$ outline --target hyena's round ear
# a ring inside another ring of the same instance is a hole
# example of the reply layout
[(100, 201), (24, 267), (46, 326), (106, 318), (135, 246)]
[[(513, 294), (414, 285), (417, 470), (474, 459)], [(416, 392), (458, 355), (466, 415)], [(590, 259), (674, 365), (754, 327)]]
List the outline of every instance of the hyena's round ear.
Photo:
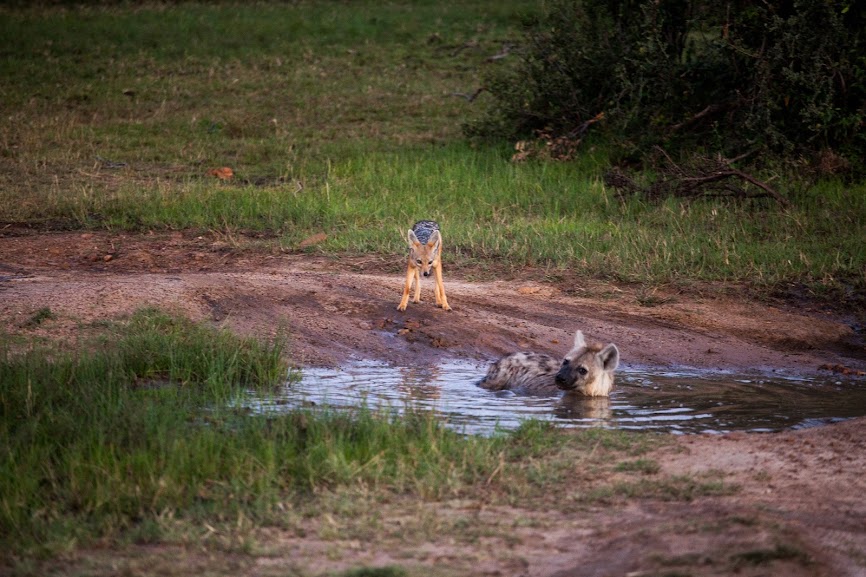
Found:
[(415, 246), (420, 245), (420, 243), (418, 239), (413, 230), (409, 229), (407, 234), (407, 238), (409, 242), (410, 245), (414, 245)]
[(600, 351), (599, 356), (602, 362), (605, 371), (613, 371), (617, 369), (619, 362), (619, 351), (615, 344), (610, 343)]
[(440, 231), (434, 230), (431, 235), (427, 243), (428, 246), (432, 248), (436, 246), (441, 243), (441, 236)]
[(582, 348), (586, 347), (586, 343), (583, 334), (581, 330), (577, 330), (575, 334), (574, 341), (574, 348)]

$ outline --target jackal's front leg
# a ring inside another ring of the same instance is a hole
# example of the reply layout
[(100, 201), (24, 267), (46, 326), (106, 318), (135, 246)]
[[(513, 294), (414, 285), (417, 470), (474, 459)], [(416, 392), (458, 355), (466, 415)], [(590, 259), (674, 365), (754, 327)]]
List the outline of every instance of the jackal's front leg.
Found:
[(437, 302), (437, 305), (441, 305), (442, 309), (446, 311), (452, 310), (447, 301), (442, 276), (442, 272), (441, 263), (437, 263), (434, 269), (436, 286), (438, 290), (438, 295), (441, 299), (441, 302)]
[(420, 303), (421, 301), (420, 297), (421, 291), (421, 282), (420, 271), (416, 266), (414, 276), (415, 282), (415, 286), (413, 302), (416, 303)]
[(408, 303), (411, 286), (412, 281), (416, 274), (416, 269), (410, 263), (407, 268), (402, 296), (400, 303), (397, 307), (399, 311), (405, 311), (407, 307)]

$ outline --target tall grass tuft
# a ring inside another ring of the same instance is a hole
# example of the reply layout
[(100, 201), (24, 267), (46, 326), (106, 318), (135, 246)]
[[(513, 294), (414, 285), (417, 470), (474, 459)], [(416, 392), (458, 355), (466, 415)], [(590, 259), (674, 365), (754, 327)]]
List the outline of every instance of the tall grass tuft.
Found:
[(248, 387), (267, 388), (287, 378), (281, 341), (264, 344), (239, 338), (150, 310), (136, 314), (114, 339), (107, 339), (97, 349), (74, 354), (36, 349), (13, 353), (7, 345), (0, 353), (0, 437), (4, 440), (0, 457), (0, 533), (8, 546), (63, 548), (95, 536), (115, 533), (171, 510), (194, 507), (199, 491), (210, 483), (240, 484), (252, 492), (259, 459), (255, 454), (232, 449), (249, 442), (242, 428), (233, 428), (231, 405)]
[(197, 540), (216, 532), (232, 535), (243, 527), (284, 526), (293, 518), (329, 507), (326, 495), (362, 494), (376, 501), (404, 495), (417, 499), (472, 498), (499, 499), (512, 503), (555, 498), (557, 485), (567, 481), (578, 460), (602, 471), (628, 456), (638, 456), (659, 440), (603, 430), (564, 435), (549, 423), (528, 422), (514, 433), (470, 438), (448, 428), (435, 414), (408, 408), (402, 415), (365, 409), (339, 412), (327, 409), (256, 413), (242, 401), (251, 387), (259, 397), (286, 383), (283, 339), (264, 344), (146, 309), (93, 345), (72, 353), (54, 349), (21, 350), (0, 339), (0, 550), (8, 561), (72, 550), (95, 542)]
[(149, 310), (140, 312), (93, 348), (72, 354), (50, 350), (13, 351), (5, 340), (0, 357), (0, 540), (7, 552), (61, 551), (98, 538), (117, 538), (130, 533), (146, 539), (160, 539), (160, 520), (181, 519), (189, 523), (216, 523), (245, 516), (260, 522), (271, 518), (284, 500), (356, 484), (433, 497), (445, 495), (475, 481), (494, 459), (495, 451), (483, 441), (467, 440), (442, 426), (433, 415), (411, 413), (402, 418), (368, 412), (272, 415), (252, 415), (240, 402), (246, 390), (256, 388), (262, 394), (287, 380), (282, 341), (262, 344)]

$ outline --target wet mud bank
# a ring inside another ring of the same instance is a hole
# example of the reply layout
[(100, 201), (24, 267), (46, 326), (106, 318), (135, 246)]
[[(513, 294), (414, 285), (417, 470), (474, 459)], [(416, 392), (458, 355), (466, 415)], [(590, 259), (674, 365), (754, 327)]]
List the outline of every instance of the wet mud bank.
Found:
[(469, 282), (445, 270), (445, 283), (453, 311), (445, 312), (433, 305), (433, 282), (422, 281), (422, 304), (410, 303), (406, 312), (397, 312), (402, 286), (402, 258), (391, 261), (381, 256), (328, 258), (324, 256), (238, 252), (213, 239), (181, 235), (112, 235), (104, 233), (58, 233), (0, 237), (0, 310), (7, 330), (21, 333), (36, 310), (47, 307), (55, 313), (54, 321), (30, 329), (61, 337), (95, 321), (119, 317), (143, 306), (158, 306), (249, 334), (267, 337), (283, 331), (290, 336), (294, 361), (300, 366), (337, 367), (353, 360), (370, 359), (402, 366), (435, 364), (447, 358), (486, 362), (519, 349), (559, 355), (567, 351), (574, 331), (581, 328), (589, 340), (617, 343), (625, 365), (638, 369), (672, 368), (811, 376), (832, 374), (834, 370), (866, 371), (866, 336), (851, 320), (815, 308), (774, 306), (734, 296), (654, 292), (650, 300), (638, 288), (593, 281), (547, 283), (511, 281)]
[[(464, 575), (584, 576), (610, 574), (857, 576), (866, 575), (866, 474), (862, 417), (836, 422), (840, 409), (861, 406), (866, 354), (862, 337), (845, 319), (822, 311), (785, 307), (724, 296), (656, 295), (651, 304), (634, 289), (602, 283), (470, 282), (444, 270), (451, 313), (433, 306), (432, 284), (422, 285), (422, 301), (400, 314), (401, 264), (375, 256), (334, 260), (319, 256), (243, 253), (198, 236), (59, 233), (0, 237), (0, 319), (7, 334), (73, 340), (80, 334), (150, 305), (260, 338), (288, 334), (292, 361), (317, 381), (304, 382), (308, 395), (345, 396), (347, 403), (378, 396), (397, 407), (410, 400), (452, 407), (454, 425), (483, 428), (507, 414), (538, 414), (576, 427), (598, 421), (617, 426), (685, 432), (691, 427), (720, 434), (683, 434), (649, 457), (659, 465), (647, 483), (664, 476), (703, 475), (738, 489), (729, 495), (695, 497), (685, 502), (660, 499), (626, 499), (592, 507), (537, 511), (527, 507), (497, 508), (483, 504), (429, 503), (430, 516), (458, 516), (487, 531), (482, 539), (464, 543), (446, 534), (430, 536), (420, 557), (418, 544), (403, 537), (358, 545), (347, 539), (320, 536), (312, 525), (303, 535), (274, 530), (267, 537), (274, 554), (259, 558), (213, 552), (212, 574), (225, 574), (223, 567), (244, 566), (249, 574), (284, 574), (287, 566), (313, 574), (392, 564)], [(562, 355), (579, 327), (590, 340), (616, 343), (623, 355), (618, 387), (607, 406), (558, 407), (556, 399), (509, 398), (472, 388), (490, 361), (518, 349)], [(109, 575), (140, 560), (151, 568), (163, 555), (166, 567), (202, 572), (193, 555), (170, 546), (82, 552), (85, 565), (103, 558)], [(385, 524), (418, 513), (395, 504), (380, 513)], [(339, 382), (355, 363), (362, 367), (354, 385)], [(41, 323), (28, 322), (45, 307), (53, 314)], [(373, 375), (383, 388), (370, 390), (362, 381)]]

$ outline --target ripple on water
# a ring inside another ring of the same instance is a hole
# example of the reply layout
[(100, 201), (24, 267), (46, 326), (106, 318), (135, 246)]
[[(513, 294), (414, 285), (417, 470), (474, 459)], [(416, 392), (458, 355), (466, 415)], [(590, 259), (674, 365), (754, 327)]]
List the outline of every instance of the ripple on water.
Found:
[(570, 427), (601, 427), (675, 433), (721, 433), (738, 430), (767, 431), (815, 426), (866, 414), (866, 382), (776, 377), (770, 378), (700, 371), (658, 372), (625, 368), (617, 372), (617, 387), (609, 398), (585, 398), (566, 400), (560, 396), (534, 397), (492, 392), (480, 388), (475, 384), (485, 374), (487, 366), (461, 360), (449, 360), (437, 365), (418, 367), (397, 367), (371, 361), (356, 362), (340, 369), (304, 368), (301, 380), (287, 384), (276, 394), (265, 397), (251, 396), (246, 405), (258, 411), (283, 411), (311, 405), (339, 408), (370, 407), (401, 411), (407, 407), (433, 410), (454, 429), (469, 434), (490, 434), (498, 429), (513, 429), (529, 418), (551, 421)]

